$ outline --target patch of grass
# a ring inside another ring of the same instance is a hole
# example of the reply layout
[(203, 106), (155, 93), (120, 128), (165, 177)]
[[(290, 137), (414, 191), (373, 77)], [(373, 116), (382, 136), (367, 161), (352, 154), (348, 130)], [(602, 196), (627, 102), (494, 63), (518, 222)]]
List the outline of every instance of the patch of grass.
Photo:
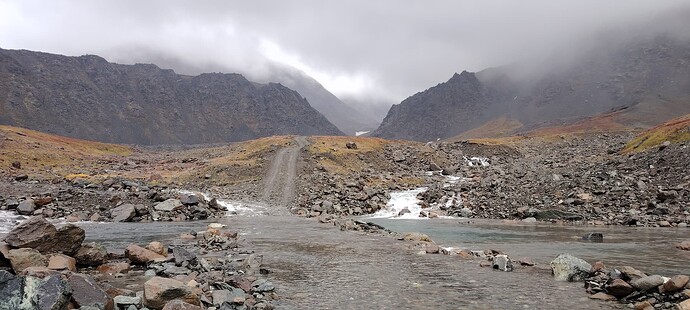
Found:
[(666, 141), (670, 141), (672, 143), (676, 143), (690, 141), (690, 114), (686, 115), (672, 120), (650, 129), (642, 133), (628, 142), (621, 152), (624, 153), (630, 153), (641, 152), (651, 148), (656, 147)]

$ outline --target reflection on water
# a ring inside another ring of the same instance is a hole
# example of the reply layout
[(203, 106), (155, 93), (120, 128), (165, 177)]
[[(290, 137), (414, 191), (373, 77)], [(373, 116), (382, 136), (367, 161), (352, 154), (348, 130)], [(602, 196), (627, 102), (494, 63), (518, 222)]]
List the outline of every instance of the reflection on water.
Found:
[[(566, 252), (591, 262), (600, 260), (609, 266), (629, 265), (651, 273), (658, 273), (663, 275), (690, 274), (690, 253), (675, 249), (675, 244), (690, 238), (690, 229), (583, 226), (577, 226), (542, 224), (507, 223), (484, 220), (471, 221), (460, 219), (436, 219), (424, 221), (414, 220), (375, 219), (367, 218), (367, 220), (399, 232), (419, 231), (428, 235), (436, 242), (445, 246), (481, 250), (490, 248), (502, 250), (515, 258), (530, 257), (538, 262), (547, 263), (558, 254)], [(602, 243), (584, 241), (581, 237), (591, 232), (601, 232), (605, 236)]]

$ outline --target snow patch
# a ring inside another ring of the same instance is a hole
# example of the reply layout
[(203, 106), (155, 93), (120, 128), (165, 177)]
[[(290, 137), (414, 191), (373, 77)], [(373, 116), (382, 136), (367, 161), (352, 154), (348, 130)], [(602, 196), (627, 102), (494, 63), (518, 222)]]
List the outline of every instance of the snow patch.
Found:
[(357, 131), (355, 134), (355, 136), (360, 136), (368, 133), (371, 131)]

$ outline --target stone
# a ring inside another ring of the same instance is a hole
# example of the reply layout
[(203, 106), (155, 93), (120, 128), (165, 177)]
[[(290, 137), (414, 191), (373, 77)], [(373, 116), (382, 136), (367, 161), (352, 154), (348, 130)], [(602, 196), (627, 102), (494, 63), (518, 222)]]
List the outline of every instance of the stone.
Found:
[(679, 310), (690, 310), (690, 299), (688, 299), (678, 304), (676, 309)]
[(568, 282), (582, 281), (589, 276), (589, 270), (591, 269), (591, 265), (585, 261), (569, 254), (559, 254), (550, 264), (554, 278), (558, 281), (570, 281)]
[(57, 230), (53, 224), (41, 217), (32, 217), (13, 228), (4, 240), (9, 246), (16, 248), (32, 248), (42, 252), (44, 252), (52, 248), (53, 246), (49, 241), (54, 240), (57, 234)]
[(641, 301), (643, 302), (636, 303), (633, 307), (637, 310), (653, 310), (655, 309), (653, 305), (648, 301)]
[(114, 297), (113, 300), (116, 308), (120, 306), (126, 306), (131, 305), (140, 306), (141, 304), (141, 297), (137, 296), (126, 296), (120, 295)]
[(521, 259), (520, 258), (519, 262), (521, 266), (535, 266), (535, 265), (534, 261), (530, 258), (529, 257), (525, 257)]
[(181, 247), (174, 247), (172, 250), (174, 259), (176, 264), (179, 265), (183, 264), (186, 261), (193, 263), (196, 261), (197, 257), (192, 253)]
[(408, 208), (404, 208), (398, 212), (397, 216), (402, 216), (406, 214), (410, 214), (411, 212)]
[(138, 216), (141, 216), (149, 214), (149, 210), (148, 207), (142, 204), (138, 204), (136, 205), (135, 206), (135, 211)]
[(356, 143), (352, 141), (350, 141), (346, 143), (346, 148), (349, 149), (358, 149), (358, 147)]
[(176, 299), (166, 303), (162, 310), (203, 310), (200, 306), (194, 305), (183, 301), (178, 299)]
[(107, 260), (108, 252), (103, 246), (96, 243), (89, 243), (82, 245), (74, 256), (74, 257), (79, 265), (90, 266), (98, 266), (102, 264)]
[(57, 310), (66, 309), (73, 291), (68, 285), (66, 281), (64, 281), (60, 275), (54, 275), (46, 278), (40, 282), (37, 294), (37, 305), (36, 309), (45, 310)]
[(484, 260), (482, 261), (480, 261), (480, 267), (491, 267), (493, 266), (492, 262)]
[(154, 241), (153, 241), (146, 246), (146, 250), (147, 249), (163, 256), (167, 256), (168, 252), (167, 248), (162, 244), (160, 242)]
[(9, 250), (11, 249), (8, 244), (2, 241), (0, 241), (0, 260), (5, 259), (9, 256)]
[(212, 297), (213, 305), (220, 307), (224, 303), (233, 303), (236, 298), (240, 298), (245, 299), (245, 292), (242, 290), (237, 288), (233, 288), (232, 291), (226, 289), (220, 290), (214, 290), (212, 293)]
[(53, 248), (48, 251), (50, 253), (56, 252), (61, 253), (68, 255), (73, 255), (80, 249), (85, 238), (85, 231), (81, 228), (72, 224), (68, 224), (61, 227), (57, 230), (57, 235), (53, 243)]
[(58, 275), (61, 273), (60, 272), (41, 266), (32, 266), (24, 269), (19, 275), (26, 276), (31, 276), (33, 277), (42, 279), (51, 276)]
[(408, 241), (416, 241), (433, 242), (427, 235), (417, 232), (408, 232), (410, 233), (406, 233), (403, 237), (403, 240)]
[(511, 259), (506, 255), (498, 255), (493, 258), (493, 261), (492, 268), (495, 269), (502, 271), (508, 272), (513, 271), (513, 267)]
[(129, 222), (136, 214), (135, 206), (132, 204), (122, 204), (122, 205), (111, 210), (111, 214), (114, 222)]
[(154, 209), (158, 211), (169, 211), (167, 212), (178, 210), (184, 208), (184, 206), (179, 199), (169, 199), (154, 205)]
[(179, 201), (184, 205), (196, 205), (199, 203), (199, 199), (197, 195), (193, 194), (188, 194), (190, 195), (181, 195)]
[(254, 292), (263, 293), (270, 292), (276, 289), (275, 288), (275, 287), (271, 282), (264, 279), (258, 279), (252, 283), (252, 291)]
[(111, 262), (97, 266), (97, 271), (103, 274), (115, 274), (120, 273), (124, 274), (128, 273), (131, 267), (129, 263), (125, 262)]
[(440, 251), (440, 247), (435, 244), (431, 243), (427, 243), (424, 248), (425, 248), (425, 252), (428, 254), (438, 254)]
[(624, 266), (620, 268), (619, 269), (620, 273), (627, 279), (630, 280), (634, 280), (648, 276), (645, 273), (632, 267), (628, 266)]
[(0, 309), (18, 309), (22, 301), (23, 292), (24, 288), (24, 278), (15, 276), (9, 272), (0, 269)]
[(73, 289), (72, 300), (76, 306), (81, 307), (87, 306), (94, 307), (103, 310), (110, 310), (114, 309), (114, 302), (101, 287), (99, 287), (95, 280), (88, 275), (80, 274), (71, 274), (68, 279), (68, 285)]
[(629, 284), (623, 280), (621, 279), (614, 279), (609, 285), (606, 289), (607, 292), (612, 295), (618, 298), (622, 298), (630, 294), (636, 290)]
[(583, 236), (582, 239), (594, 242), (603, 242), (604, 237), (602, 233), (595, 232), (591, 232)]
[(62, 254), (54, 254), (50, 256), (48, 263), (48, 268), (55, 270), (68, 270), (76, 273), (76, 259), (66, 255)]
[(25, 269), (32, 266), (41, 267), (46, 267), (48, 263), (47, 259), (41, 253), (34, 249), (26, 248), (21, 248), (19, 249), (14, 249), (10, 250), (8, 258), (15, 273), (20, 273)]
[(536, 223), (537, 221), (537, 219), (533, 217), (529, 217), (522, 220), (522, 221), (526, 223)]
[(145, 282), (144, 287), (144, 305), (149, 308), (160, 309), (164, 307), (168, 302), (175, 299), (179, 299), (187, 303), (195, 305), (199, 305), (199, 297), (193, 293), (191, 289), (182, 282), (173, 279), (158, 277), (154, 277)]
[(20, 202), (16, 209), (18, 214), (23, 215), (32, 215), (36, 209), (36, 205), (32, 199), (27, 199), (21, 202)]
[(595, 299), (597, 300), (610, 301), (618, 299), (614, 296), (601, 292), (594, 294), (589, 296), (590, 299)]
[(633, 280), (630, 284), (635, 288), (642, 291), (648, 291), (658, 287), (664, 283), (664, 278), (659, 275), (652, 275)]
[(676, 246), (678, 249), (686, 251), (690, 251), (690, 240), (687, 240), (682, 242)]
[(143, 248), (137, 245), (131, 244), (125, 250), (125, 256), (129, 259), (132, 264), (137, 264), (144, 265), (150, 262), (157, 261), (165, 261), (166, 258), (163, 256), (150, 250)]
[(677, 275), (672, 277), (667, 281), (663, 284), (663, 287), (667, 292), (674, 293), (683, 289), (688, 283), (690, 279), (688, 276), (684, 275)]

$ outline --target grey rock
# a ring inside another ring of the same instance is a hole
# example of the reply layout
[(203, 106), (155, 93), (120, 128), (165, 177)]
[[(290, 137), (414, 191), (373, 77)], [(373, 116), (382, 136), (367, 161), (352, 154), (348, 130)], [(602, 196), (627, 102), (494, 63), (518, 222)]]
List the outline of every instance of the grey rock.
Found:
[(111, 214), (114, 222), (128, 222), (137, 214), (135, 206), (131, 204), (124, 204), (111, 210)]
[(659, 275), (652, 275), (633, 280), (630, 284), (637, 289), (643, 291), (648, 291), (658, 287), (664, 283), (664, 278)]
[(169, 199), (154, 205), (154, 209), (158, 211), (173, 211), (181, 209), (184, 207), (180, 200), (176, 199)]
[(513, 271), (513, 267), (511, 259), (506, 255), (498, 255), (493, 258), (493, 262), (492, 266), (494, 270), (495, 269), (507, 272)]
[(19, 204), (16, 209), (17, 211), (20, 215), (31, 215), (35, 212), (36, 206), (33, 200), (31, 199), (27, 199), (19, 203)]
[(102, 264), (106, 261), (108, 253), (106, 249), (102, 245), (95, 243), (89, 243), (87, 244), (83, 244), (76, 253), (74, 257), (79, 265), (92, 266), (97, 266)]
[(181, 195), (180, 198), (180, 202), (185, 205), (197, 205), (199, 202), (199, 198), (194, 194), (190, 194), (188, 195)]
[(591, 265), (585, 261), (569, 254), (560, 254), (550, 263), (554, 277), (558, 281), (568, 281), (573, 282), (578, 281), (582, 281), (589, 276), (589, 272), (591, 268)]
[(80, 307), (85, 306), (89, 306), (96, 307), (101, 310), (108, 309), (113, 309), (113, 301), (102, 288), (100, 288), (94, 279), (87, 275), (81, 274), (71, 274), (68, 279), (68, 283), (73, 291), (72, 299), (76, 305)]
[(193, 264), (196, 262), (197, 256), (192, 253), (181, 247), (175, 247), (173, 248), (172, 249), (173, 255), (175, 262), (176, 265), (181, 265), (186, 261), (187, 261)]
[(133, 305), (137, 306), (141, 305), (141, 297), (137, 296), (126, 296), (120, 295), (113, 298), (114, 303), (116, 307), (118, 306)]
[(70, 288), (60, 275), (46, 277), (41, 283), (38, 289), (38, 300), (37, 309), (46, 310), (57, 310), (66, 309), (72, 293)]
[(54, 245), (52, 242), (55, 238), (57, 234), (57, 230), (53, 224), (41, 217), (32, 217), (27, 220), (10, 231), (10, 232), (5, 238), (5, 242), (12, 247), (19, 248), (32, 248), (44, 253), (50, 250)]

